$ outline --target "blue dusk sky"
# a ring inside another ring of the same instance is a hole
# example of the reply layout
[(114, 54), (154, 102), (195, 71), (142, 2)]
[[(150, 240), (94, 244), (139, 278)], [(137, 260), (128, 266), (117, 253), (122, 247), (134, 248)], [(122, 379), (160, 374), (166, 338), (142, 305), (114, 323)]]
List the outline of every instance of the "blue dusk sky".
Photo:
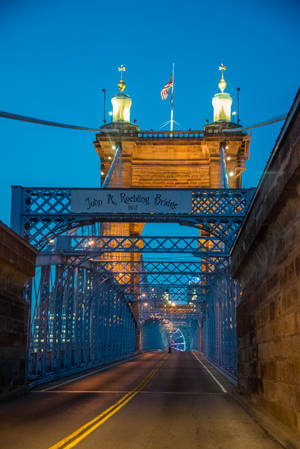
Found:
[[(175, 90), (174, 117), (183, 129), (203, 129), (206, 119), (212, 121), (212, 97), (218, 90), (220, 75), (218, 68), (222, 62), (229, 68), (225, 73), (227, 88), (234, 100), (232, 111), (236, 110), (236, 88), (240, 87), (240, 118), (243, 125), (250, 125), (286, 113), (289, 109), (299, 86), (300, 60), (299, 54), (300, 42), (300, 2), (296, 0), (190, 1), (117, 1), (112, 2), (65, 0), (40, 1), (26, 0), (1, 0), (0, 5), (0, 51), (1, 59), (0, 82), (0, 110), (66, 123), (97, 127), (103, 124), (103, 88), (107, 89), (107, 110), (111, 110), (110, 99), (116, 92), (119, 79), (118, 66), (123, 63), (126, 67), (126, 93), (132, 96), (131, 118), (136, 120), (141, 130), (158, 129), (169, 118), (170, 108), (169, 99), (163, 103), (160, 97), (161, 88), (169, 79), (173, 62), (175, 62)], [(98, 187), (99, 183), (99, 160), (93, 146), (95, 133), (60, 129), (19, 122), (0, 118), (1, 148), (0, 190), (1, 194), (0, 220), (10, 224), (10, 185)], [(244, 188), (256, 186), (282, 125), (281, 123), (253, 131), (250, 158), (243, 181)]]

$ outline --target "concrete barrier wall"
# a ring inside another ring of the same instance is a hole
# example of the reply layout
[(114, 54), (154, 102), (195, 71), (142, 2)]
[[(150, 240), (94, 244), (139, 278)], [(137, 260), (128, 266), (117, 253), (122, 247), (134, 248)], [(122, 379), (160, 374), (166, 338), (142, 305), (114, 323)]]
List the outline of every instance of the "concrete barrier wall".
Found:
[(243, 288), (242, 299), (237, 309), (238, 361), (238, 380), (240, 389), (267, 411), (300, 433), (300, 114), (298, 93), (285, 125), (278, 139), (260, 183), (252, 206), (232, 253), (232, 275), (241, 281)]

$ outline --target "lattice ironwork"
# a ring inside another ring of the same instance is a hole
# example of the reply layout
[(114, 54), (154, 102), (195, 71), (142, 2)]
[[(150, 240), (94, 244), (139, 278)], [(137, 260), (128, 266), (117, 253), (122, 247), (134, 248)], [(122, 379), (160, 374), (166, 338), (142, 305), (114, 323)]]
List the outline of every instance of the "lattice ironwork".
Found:
[[(14, 185), (12, 207), (12, 228), (43, 252), (38, 257), (39, 267), (35, 278), (26, 290), (26, 296), (33, 305), (33, 317), (28, 362), (29, 377), (43, 379), (98, 365), (131, 354), (137, 347), (137, 317), (128, 305), (130, 301), (140, 301), (141, 313), (151, 319), (169, 319), (181, 324), (189, 320), (200, 320), (209, 346), (201, 348), (211, 359), (233, 371), (235, 364), (232, 354), (233, 349), (226, 340), (233, 337), (224, 331), (226, 320), (230, 318), (235, 302), (233, 292), (235, 288), (229, 274), (229, 251), (246, 213), (255, 189), (210, 189), (192, 190), (192, 209), (190, 214), (128, 213), (74, 214), (71, 209), (72, 188), (25, 188)], [(101, 225), (110, 222), (172, 222), (199, 228), (199, 237), (147, 237), (103, 236)], [(121, 258), (123, 252), (127, 256), (145, 253), (159, 253), (163, 259), (168, 253), (197, 256), (198, 262), (150, 261), (131, 262), (123, 260), (112, 261), (112, 253), (119, 253), (117, 259)], [(213, 313), (219, 322), (210, 318)], [(227, 355), (220, 355), (224, 347)], [(223, 309), (220, 314), (216, 308)]]
[[(84, 267), (94, 270), (112, 281), (127, 287), (135, 287), (138, 281), (138, 288), (140, 289), (156, 287), (166, 288), (171, 285), (174, 287), (185, 287), (191, 285), (201, 285), (201, 287), (208, 285), (210, 277), (217, 271), (228, 265), (228, 258), (217, 258), (204, 260), (200, 262), (195, 262), (187, 263), (170, 261), (142, 262), (130, 262), (126, 261), (120, 262), (119, 260), (111, 261), (100, 260), (88, 261), (78, 258), (73, 255), (49, 254), (43, 254), (37, 257), (38, 266), (57, 265), (64, 265)], [(82, 255), (86, 260), (86, 254)]]
[[(189, 261), (191, 262), (180, 261), (178, 262), (170, 260), (152, 261), (146, 261), (140, 262), (132, 261), (100, 260), (95, 263), (104, 269), (110, 271), (115, 271), (116, 269), (120, 273), (133, 274), (137, 273), (142, 274), (184, 274), (192, 276), (199, 276), (200, 273), (210, 274), (216, 270), (216, 263), (208, 258), (208, 259), (197, 262)], [(228, 260), (220, 258), (217, 265), (221, 268), (228, 264)]]
[(230, 265), (218, 273), (212, 275), (210, 284), (205, 297), (205, 302), (201, 319), (202, 325), (202, 344), (201, 351), (211, 360), (219, 366), (234, 378), (236, 378), (237, 366), (237, 352), (236, 329), (236, 308), (242, 295), (241, 289), (239, 283), (231, 278)]
[(169, 323), (169, 322), (176, 323), (176, 325), (189, 326), (192, 320), (198, 321), (199, 316), (199, 312), (197, 310), (198, 305), (193, 304), (184, 306), (172, 307), (172, 305), (161, 304), (160, 306), (156, 305), (147, 302), (141, 305), (140, 320), (142, 324), (149, 320), (156, 320)]
[(55, 266), (47, 265), (38, 269), (30, 289), (27, 288), (27, 294), (31, 296), (33, 311), (31, 334), (28, 356), (28, 379), (49, 379), (109, 362), (111, 360), (119, 359), (134, 352), (137, 348), (138, 324), (128, 304), (128, 299), (125, 294), (125, 290), (109, 279), (102, 273), (87, 269), (61, 265)]
[(75, 214), (71, 212), (71, 192), (76, 189), (66, 188), (29, 188), (17, 186), (13, 186), (12, 195), (12, 228), (39, 249), (43, 247), (49, 239), (68, 230), (84, 224), (99, 222), (178, 222), (183, 224), (200, 226), (207, 231), (225, 240), (230, 244), (233, 240), (245, 214), (255, 189), (204, 189), (192, 191), (192, 212), (188, 214), (165, 214), (153, 213), (149, 214), (127, 213)]
[[(140, 280), (138, 284), (142, 289), (144, 286), (155, 287), (167, 287), (170, 285), (178, 287), (184, 287), (189, 285), (193, 285), (200, 284), (203, 286), (207, 285), (208, 281), (208, 276), (204, 274), (198, 275), (197, 281), (192, 279), (190, 275), (184, 273), (180, 274), (172, 274), (160, 273), (152, 274), (144, 272), (147, 278), (146, 280)], [(124, 274), (116, 273), (115, 276), (116, 280), (123, 285), (135, 285), (134, 276), (138, 275), (141, 276), (141, 273), (136, 272), (134, 273), (122, 273)]]
[(153, 236), (149, 237), (143, 236), (139, 237), (115, 236), (101, 236), (93, 235), (87, 236), (78, 235), (74, 236), (64, 236), (59, 238), (57, 244), (59, 248), (67, 254), (76, 253), (81, 253), (90, 259), (95, 258), (103, 254), (112, 252), (115, 253), (119, 252), (138, 253), (176, 253), (183, 254), (190, 253), (197, 255), (204, 253), (208, 256), (227, 256), (230, 248), (226, 247), (223, 241), (217, 238), (202, 236), (198, 238), (189, 236), (167, 237)]

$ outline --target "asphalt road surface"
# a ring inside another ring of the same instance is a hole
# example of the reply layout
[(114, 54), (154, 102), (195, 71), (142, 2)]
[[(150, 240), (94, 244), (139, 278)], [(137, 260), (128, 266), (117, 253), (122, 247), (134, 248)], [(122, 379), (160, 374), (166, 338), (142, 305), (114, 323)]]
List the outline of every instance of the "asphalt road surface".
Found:
[(0, 404), (0, 449), (70, 449), (74, 447), (80, 449), (255, 449), (278, 449), (282, 447), (261, 429), (229, 394), (222, 389), (222, 384), (217, 384), (192, 353), (177, 353), (154, 352), (144, 354), (133, 360), (97, 373), (84, 377), (77, 376), (72, 382), (60, 381), (54, 385), (37, 388), (28, 395)]

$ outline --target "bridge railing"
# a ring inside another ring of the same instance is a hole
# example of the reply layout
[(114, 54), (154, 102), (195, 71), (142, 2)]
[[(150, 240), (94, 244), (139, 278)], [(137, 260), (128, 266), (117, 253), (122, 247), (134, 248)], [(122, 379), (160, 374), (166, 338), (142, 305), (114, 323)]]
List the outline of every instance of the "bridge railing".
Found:
[(238, 282), (232, 279), (230, 271), (230, 266), (221, 271), (212, 275), (210, 286), (206, 293), (205, 305), (201, 329), (202, 334), (201, 343), (201, 350), (208, 359), (231, 378), (231, 380), (236, 380), (237, 374), (237, 347), (236, 324), (236, 307), (240, 300), (242, 295), (241, 288)]
[(73, 267), (69, 265), (47, 265), (37, 268), (35, 277), (26, 290), (27, 300), (31, 306), (30, 316), (31, 320), (27, 362), (27, 377), (29, 381), (39, 383), (66, 376), (87, 369), (131, 356), (138, 350), (138, 323), (128, 303), (128, 297), (117, 284), (109, 281), (104, 274), (84, 267)]
[(187, 139), (191, 140), (194, 139), (202, 139), (204, 135), (205, 132), (203, 130), (199, 130), (175, 131), (153, 131), (149, 130), (151, 131), (140, 131), (138, 134), (138, 138), (141, 139), (145, 140), (152, 139)]

